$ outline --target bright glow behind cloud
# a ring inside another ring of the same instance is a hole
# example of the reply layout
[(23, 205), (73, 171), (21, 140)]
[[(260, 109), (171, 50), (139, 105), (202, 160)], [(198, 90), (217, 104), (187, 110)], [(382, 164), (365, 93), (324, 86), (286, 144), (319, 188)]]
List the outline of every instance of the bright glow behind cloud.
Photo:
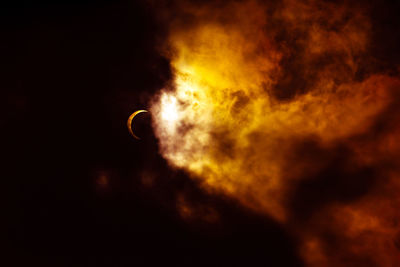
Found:
[[(183, 12), (195, 18), (196, 23), (188, 25), (178, 20), (172, 23), (169, 44), (173, 53), (169, 53), (174, 74), (173, 88), (165, 89), (155, 98), (151, 108), (156, 135), (159, 139), (161, 152), (172, 166), (182, 168), (201, 183), (204, 189), (230, 196), (249, 208), (268, 215), (285, 224), (290, 224), (291, 209), (287, 206), (294, 185), (306, 177), (311, 177), (323, 169), (326, 163), (324, 158), (313, 161), (297, 156), (299, 147), (309, 139), (323, 149), (328, 150), (346, 141), (349, 150), (356, 154), (358, 149), (353, 149), (352, 139), (366, 133), (373, 125), (377, 116), (389, 106), (391, 99), (391, 88), (399, 85), (399, 80), (383, 75), (373, 74), (363, 79), (357, 79), (357, 57), (362, 56), (368, 45), (369, 21), (359, 12), (329, 4), (321, 8), (314, 2), (301, 3), (288, 1), (269, 18), (265, 7), (254, 1), (228, 4), (218, 9), (187, 6), (183, 5)], [(327, 266), (321, 242), (313, 231), (302, 236), (304, 259), (316, 266)], [(308, 76), (306, 91), (283, 101), (274, 97), (274, 91), (279, 83), (284, 84), (290, 77), (284, 75)], [(276, 41), (278, 31), (268, 23), (279, 18), (280, 27), (285, 27), (290, 33), (302, 32), (303, 37), (293, 44), (297, 49)], [(351, 224), (355, 214), (369, 213), (369, 207), (358, 204), (351, 208), (339, 205), (335, 208), (337, 214), (343, 214), (336, 224)], [(369, 151), (356, 158), (348, 158), (355, 166), (364, 167), (380, 158), (379, 153), (374, 154), (368, 164), (365, 159), (373, 153)], [(298, 68), (287, 72), (283, 58), (290, 58), (294, 53)], [(381, 223), (374, 221), (373, 228)], [(327, 215), (323, 211), (316, 216)], [(392, 261), (389, 255), (385, 260)], [(349, 233), (348, 238), (355, 238)], [(318, 259), (312, 255), (320, 255)]]

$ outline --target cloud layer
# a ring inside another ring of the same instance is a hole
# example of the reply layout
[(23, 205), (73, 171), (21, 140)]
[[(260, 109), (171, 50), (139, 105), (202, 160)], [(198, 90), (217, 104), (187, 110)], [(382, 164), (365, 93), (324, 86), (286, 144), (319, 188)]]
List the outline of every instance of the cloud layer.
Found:
[[(374, 67), (371, 53), (373, 24), (368, 15), (368, 8), (355, 4), (336, 4), (329, 2), (289, 0), (266, 5), (256, 1), (242, 1), (202, 3), (174, 2), (160, 12), (160, 20), (168, 23), (169, 33), (167, 42), (161, 45), (162, 52), (170, 59), (174, 78), (170, 85), (154, 97), (151, 107), (153, 124), (162, 154), (173, 167), (184, 170), (208, 192), (227, 196), (238, 201), (247, 208), (273, 218), (289, 230), (299, 243), (299, 252), (308, 266), (394, 266), (400, 259), (399, 242), (400, 198), (397, 193), (400, 188), (399, 176), (400, 156), (399, 100), (400, 79)], [(177, 206), (186, 217), (192, 214), (183, 197), (179, 198)], [(215, 218), (214, 212), (204, 212), (206, 217)]]

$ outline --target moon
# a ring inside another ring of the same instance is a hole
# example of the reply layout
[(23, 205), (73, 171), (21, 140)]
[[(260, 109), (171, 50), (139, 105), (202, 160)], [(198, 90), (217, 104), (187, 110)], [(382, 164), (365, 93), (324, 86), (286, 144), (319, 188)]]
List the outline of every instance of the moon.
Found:
[(133, 137), (139, 140), (140, 138), (134, 134), (132, 127), (132, 121), (137, 114), (141, 113), (148, 112), (147, 110), (140, 110), (136, 111), (130, 115), (127, 122), (127, 126), (130, 133)]

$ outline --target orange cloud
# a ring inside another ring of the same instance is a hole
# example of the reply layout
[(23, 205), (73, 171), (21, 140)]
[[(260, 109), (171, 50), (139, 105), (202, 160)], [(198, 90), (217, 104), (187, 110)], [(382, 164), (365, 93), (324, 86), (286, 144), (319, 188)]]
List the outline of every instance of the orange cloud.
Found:
[[(392, 266), (398, 258), (399, 212), (390, 205), (398, 204), (398, 197), (388, 192), (399, 186), (396, 180), (397, 169), (390, 175), (375, 166), (385, 160), (385, 154), (394, 156), (388, 161), (393, 165), (398, 164), (398, 132), (392, 126), (375, 139), (371, 134), (376, 132), (380, 117), (393, 107), (394, 94), (400, 87), (399, 79), (380, 73), (370, 73), (362, 76), (358, 73), (360, 60), (369, 54), (371, 23), (362, 8), (317, 1), (297, 1), (291, 0), (269, 6), (256, 1), (242, 1), (223, 4), (219, 2), (200, 5), (180, 3), (170, 24), (169, 39), (163, 51), (170, 59), (174, 75), (172, 87), (162, 91), (154, 98), (151, 108), (155, 132), (158, 138), (161, 152), (171, 166), (185, 170), (207, 191), (232, 197), (249, 208), (272, 217), (294, 232), (302, 243), (300, 253), (310, 266), (349, 266), (345, 259), (354, 257), (354, 263), (361, 264), (365, 258), (381, 266)], [(294, 202), (299, 198), (307, 205), (311, 203), (303, 194), (330, 185), (343, 188), (320, 197), (321, 201), (297, 226), (292, 221), (297, 220)], [(321, 237), (323, 231), (327, 231), (345, 243), (345, 249), (336, 247)], [(189, 216), (191, 210), (180, 197), (179, 203), (183, 216)], [(379, 187), (382, 179), (390, 186)], [(373, 192), (372, 187), (380, 188), (380, 192)], [(310, 223), (311, 218), (319, 223)], [(336, 249), (338, 254), (330, 255)], [(306, 230), (311, 225), (317, 226)]]

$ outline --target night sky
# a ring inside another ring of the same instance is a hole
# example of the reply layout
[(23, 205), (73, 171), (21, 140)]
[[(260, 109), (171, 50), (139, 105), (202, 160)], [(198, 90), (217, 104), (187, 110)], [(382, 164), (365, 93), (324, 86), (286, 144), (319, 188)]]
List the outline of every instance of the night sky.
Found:
[[(149, 99), (173, 79), (169, 61), (158, 49), (167, 37), (167, 28), (157, 17), (157, 7), (145, 1), (10, 1), (0, 5), (1, 26), (0, 59), (2, 102), (2, 114), (1, 118), (3, 157), (2, 192), (4, 208), (2, 218), (6, 223), (6, 255), (1, 266), (299, 266), (305, 265), (298, 252), (298, 240), (275, 219), (242, 206), (237, 200), (225, 196), (204, 191), (184, 170), (171, 168), (159, 152), (158, 141), (151, 126), (149, 115), (144, 114), (137, 118), (136, 133), (143, 138), (139, 141), (133, 139), (126, 127), (127, 117), (136, 110), (148, 108)], [(300, 185), (287, 205), (293, 210), (291, 220), (304, 222), (304, 218), (320, 207), (318, 203), (336, 200), (349, 201), (365, 193), (374, 182), (374, 168), (352, 170), (351, 174), (341, 172), (348, 150), (339, 146), (329, 151), (331, 164)], [(359, 77), (378, 70), (390, 75), (398, 75), (400, 24), (398, 3), (372, 1), (373, 44), (370, 50), (375, 57), (360, 69)], [(184, 220), (176, 208), (176, 194), (184, 195), (187, 201), (213, 207), (220, 219), (212, 224), (202, 220)], [(298, 147), (296, 156), (307, 157), (310, 161), (323, 157), (327, 153), (310, 140)], [(293, 95), (293, 91), (281, 91), (275, 96), (284, 102)], [(398, 108), (393, 108), (393, 113), (385, 116), (391, 120), (397, 118)], [(285, 80), (277, 88), (288, 87), (295, 80)], [(347, 182), (346, 175), (360, 177), (352, 182)], [(147, 173), (158, 174), (149, 180), (144, 179)], [(336, 187), (341, 188), (338, 196), (330, 190)], [(376, 124), (377, 132), (386, 126), (382, 124)], [(287, 58), (288, 68), (297, 69)], [(331, 182), (331, 176), (342, 178)]]

